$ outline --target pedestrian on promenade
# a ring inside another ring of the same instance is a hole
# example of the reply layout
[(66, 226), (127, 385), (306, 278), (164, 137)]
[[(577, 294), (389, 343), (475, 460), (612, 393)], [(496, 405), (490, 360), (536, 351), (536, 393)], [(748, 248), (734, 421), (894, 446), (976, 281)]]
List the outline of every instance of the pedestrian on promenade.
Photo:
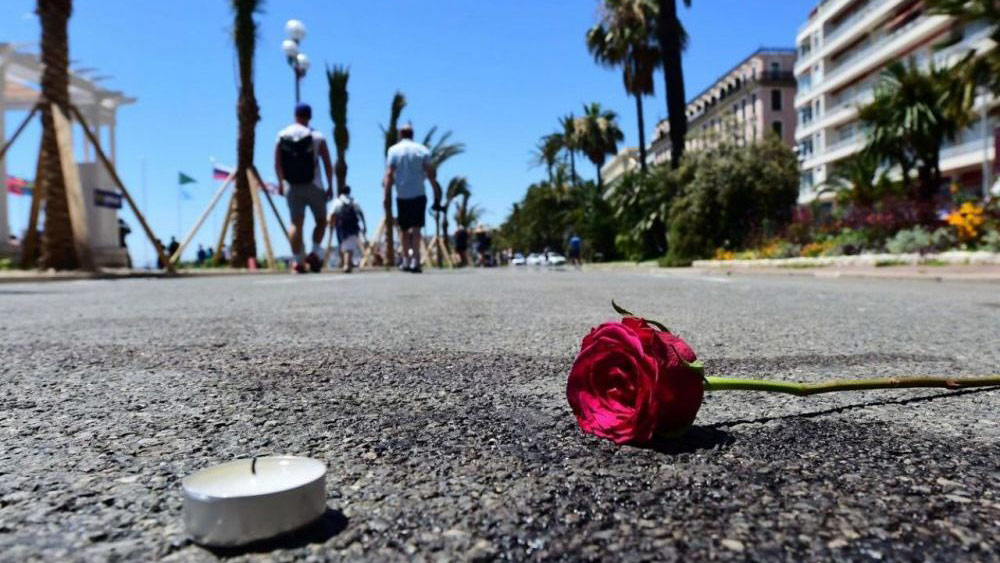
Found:
[(574, 232), (569, 239), (569, 256), (572, 265), (578, 269), (582, 267), (581, 255), (582, 243), (581, 238)]
[(476, 250), (478, 263), (476, 264), (480, 267), (486, 267), (491, 265), (490, 254), (491, 238), (483, 225), (481, 224), (477, 226), (475, 235), (476, 237)]
[[(313, 273), (322, 270), (323, 254), (322, 243), (326, 227), (326, 202), (333, 199), (332, 184), (333, 168), (328, 148), (323, 135), (309, 126), (312, 114), (311, 106), (301, 103), (295, 106), (294, 116), (295, 122), (279, 132), (275, 148), (274, 162), (280, 190), (287, 188), (285, 192), (292, 224), (289, 233), (294, 260), (291, 268), (293, 273), (306, 273), (306, 265)], [(309, 254), (305, 254), (302, 234), (306, 207), (311, 210), (315, 224), (312, 236), (313, 245)], [(320, 173), (319, 161), (322, 159), (326, 174), (326, 190)]]
[(468, 255), (469, 233), (467, 229), (460, 224), (454, 235), (455, 249), (459, 259), (459, 266), (464, 267), (469, 264)]
[(343, 190), (334, 202), (330, 219), (336, 231), (342, 270), (346, 273), (351, 273), (353, 270), (354, 254), (361, 254), (359, 235), (367, 230), (363, 212), (354, 198), (350, 195), (351, 191), (350, 186), (344, 186)]
[[(436, 211), (443, 210), (440, 205), (442, 190), (436, 178), (436, 172), (431, 162), (429, 149), (413, 140), (414, 132), (412, 124), (404, 124), (399, 131), (401, 140), (390, 148), (387, 154), (386, 174), (383, 181), (384, 193), (384, 205), (388, 215), (391, 211), (392, 187), (396, 187), (397, 207), (396, 220), (402, 232), (402, 270), (414, 273), (421, 273), (420, 248), (421, 231), (425, 223), (427, 202), (424, 181), (429, 180), (433, 188), (434, 200), (432, 209)], [(387, 223), (387, 228), (391, 228), (391, 224)]]
[(167, 253), (167, 258), (170, 259), (172, 258), (179, 248), (180, 246), (178, 242), (174, 236), (171, 236), (170, 242), (167, 248), (168, 252)]

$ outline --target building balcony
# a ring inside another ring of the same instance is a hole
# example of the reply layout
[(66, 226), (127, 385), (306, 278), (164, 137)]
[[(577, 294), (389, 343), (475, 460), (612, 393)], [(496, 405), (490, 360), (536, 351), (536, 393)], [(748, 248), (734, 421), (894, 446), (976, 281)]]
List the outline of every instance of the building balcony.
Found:
[(852, 53), (825, 74), (823, 80), (815, 84), (809, 97), (814, 98), (843, 86), (859, 76), (868, 73), (909, 52), (927, 38), (945, 28), (952, 21), (946, 16), (931, 16), (917, 18), (892, 32), (879, 37), (866, 46)]

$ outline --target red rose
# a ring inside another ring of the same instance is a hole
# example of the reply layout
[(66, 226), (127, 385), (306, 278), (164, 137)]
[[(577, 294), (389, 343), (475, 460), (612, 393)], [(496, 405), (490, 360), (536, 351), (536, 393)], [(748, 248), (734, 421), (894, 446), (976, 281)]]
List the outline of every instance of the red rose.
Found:
[(641, 318), (626, 317), (619, 323), (604, 323), (584, 338), (581, 350), (570, 373), (567, 388), (567, 398), (582, 430), (613, 441), (618, 444), (649, 442), (656, 433), (667, 434), (683, 431), (692, 424), (700, 407), (704, 390), (701, 374), (687, 364), (696, 360), (695, 354), (683, 340), (669, 332), (656, 330)]

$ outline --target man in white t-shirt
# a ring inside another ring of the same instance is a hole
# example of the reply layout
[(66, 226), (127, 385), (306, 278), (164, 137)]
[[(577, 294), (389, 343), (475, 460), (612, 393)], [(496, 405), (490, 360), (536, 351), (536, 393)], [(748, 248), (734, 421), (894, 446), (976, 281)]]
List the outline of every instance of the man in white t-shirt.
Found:
[(427, 200), (424, 182), (428, 179), (432, 186), (434, 197), (433, 210), (441, 211), (440, 202), (442, 195), (442, 190), (436, 178), (436, 172), (430, 157), (430, 149), (413, 140), (414, 132), (412, 125), (407, 124), (399, 129), (400, 141), (388, 149), (385, 176), (383, 180), (384, 194), (384, 205), (387, 210), (391, 209), (391, 200), (392, 188), (396, 186), (397, 204), (396, 221), (402, 231), (403, 271), (421, 273), (420, 241), (425, 219)]
[[(308, 104), (302, 103), (295, 107), (295, 123), (285, 128), (279, 133), (275, 149), (275, 169), (279, 184), (284, 190), (287, 182), (286, 196), (292, 223), (289, 234), (295, 261), (292, 267), (293, 273), (305, 273), (307, 263), (310, 271), (319, 272), (322, 267), (322, 242), (326, 227), (326, 202), (332, 199), (333, 168), (329, 151), (322, 134), (308, 126), (313, 112)], [(310, 253), (305, 255), (302, 233), (306, 206), (311, 210), (315, 223), (312, 239), (313, 245)], [(320, 173), (319, 160), (323, 160), (327, 181), (325, 190)]]
[(360, 234), (366, 231), (366, 225), (363, 213), (356, 201), (350, 194), (350, 186), (344, 186), (343, 190), (334, 201), (330, 220), (336, 232), (342, 269), (346, 273), (351, 273), (353, 269), (354, 254), (361, 254)]

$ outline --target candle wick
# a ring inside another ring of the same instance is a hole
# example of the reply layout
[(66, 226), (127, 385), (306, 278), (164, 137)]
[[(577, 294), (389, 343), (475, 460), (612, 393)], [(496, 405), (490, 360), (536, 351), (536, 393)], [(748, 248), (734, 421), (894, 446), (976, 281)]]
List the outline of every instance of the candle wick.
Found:
[(256, 475), (256, 465), (257, 457), (252, 458), (251, 468), (252, 474)]

